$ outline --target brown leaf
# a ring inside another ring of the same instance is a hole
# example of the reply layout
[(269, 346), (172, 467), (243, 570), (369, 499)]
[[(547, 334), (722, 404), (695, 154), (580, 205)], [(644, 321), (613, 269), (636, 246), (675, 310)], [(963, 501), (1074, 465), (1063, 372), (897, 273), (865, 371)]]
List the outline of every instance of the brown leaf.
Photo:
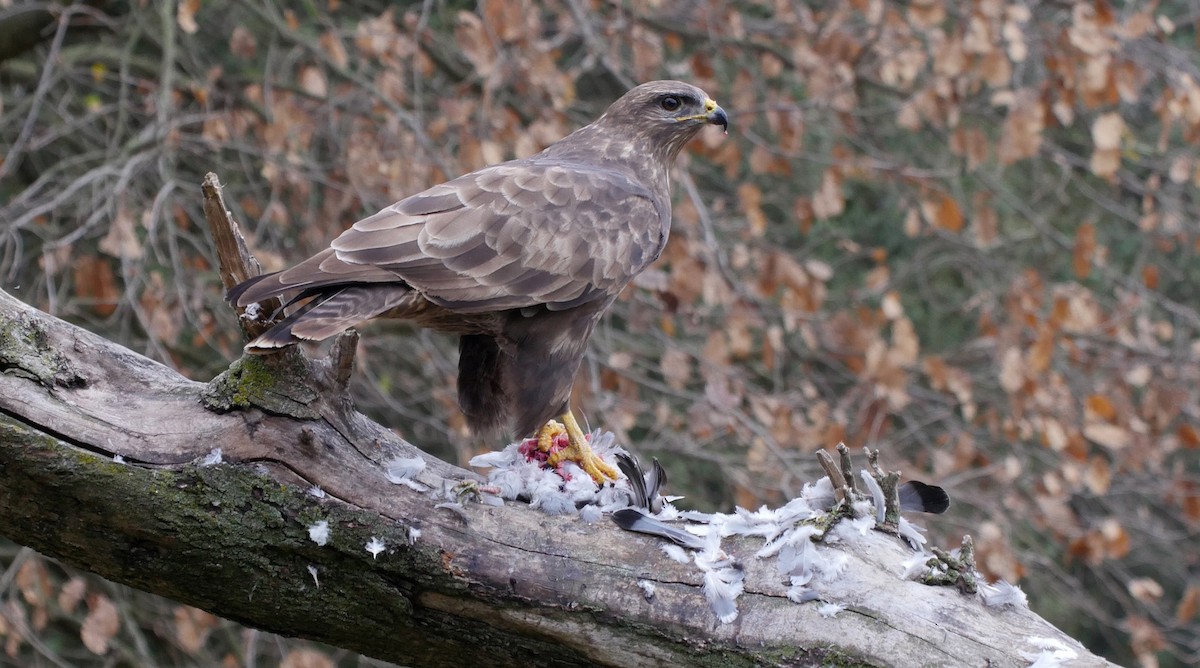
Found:
[(496, 67), (497, 55), (487, 29), (481, 19), (473, 13), (460, 11), (457, 16), (455, 35), (462, 54), (474, 67), (476, 74), (485, 80), (489, 79)]
[(823, 173), (821, 183), (818, 189), (812, 196), (811, 204), (813, 213), (817, 219), (823, 220), (842, 214), (845, 207), (845, 201), (841, 185), (841, 175), (837, 169), (829, 168)]
[(1120, 167), (1120, 153), (1119, 149), (1097, 149), (1092, 153), (1089, 164), (1089, 167), (1094, 174), (1103, 178), (1111, 178), (1117, 173)]
[(219, 622), (219, 618), (211, 614), (193, 607), (181, 605), (176, 607), (174, 611), (175, 638), (181, 648), (191, 655), (195, 655), (204, 645), (210, 632)]
[(1095, 150), (1092, 155), (1091, 162), (1091, 170), (1097, 175), (1103, 177), (1109, 177), (1115, 174), (1120, 165), (1120, 149), (1122, 138), (1126, 131), (1126, 126), (1121, 116), (1116, 111), (1099, 115), (1092, 124), (1091, 133)]
[(942, 194), (937, 202), (934, 214), (933, 223), (940, 228), (956, 234), (962, 231), (964, 223), (964, 218), (961, 209), (955, 200), (947, 194)]
[(308, 94), (316, 98), (325, 98), (328, 92), (328, 88), (326, 79), (321, 69), (314, 66), (306, 66), (301, 69), (299, 79), (300, 89), (304, 91)]
[(1054, 333), (1048, 326), (1039, 330), (1038, 336), (1028, 354), (1028, 367), (1033, 374), (1041, 374), (1048, 370), (1053, 356), (1055, 340)]
[(975, 243), (978, 248), (989, 248), (995, 244), (999, 237), (999, 225), (998, 216), (995, 209), (990, 206), (990, 194), (982, 191), (972, 196), (972, 208), (974, 213), (971, 226), (974, 234)]
[(249, 59), (255, 56), (257, 49), (257, 44), (256, 39), (253, 33), (242, 26), (238, 25), (233, 30), (230, 37), (230, 52), (242, 59)]
[(1127, 584), (1127, 588), (1130, 594), (1135, 598), (1144, 603), (1152, 603), (1162, 597), (1164, 593), (1162, 586), (1158, 582), (1148, 577), (1132, 578)]
[(24, 601), (32, 607), (45, 607), (49, 602), (51, 585), (49, 579), (49, 574), (42, 559), (35, 556), (25, 560), (17, 572), (14, 582)]
[(1200, 585), (1191, 585), (1187, 589), (1180, 602), (1176, 610), (1175, 617), (1176, 621), (1181, 625), (1185, 624), (1195, 618), (1200, 607)]
[(919, 356), (920, 343), (911, 320), (905, 317), (900, 317), (893, 322), (892, 329), (892, 347), (888, 354), (893, 363), (903, 366), (914, 365)]
[(1126, 428), (1116, 425), (1105, 423), (1094, 423), (1083, 426), (1083, 435), (1088, 439), (1110, 450), (1121, 450), (1132, 444), (1132, 435)]
[(954, 154), (967, 157), (967, 171), (973, 171), (988, 158), (989, 144), (986, 134), (980, 129), (961, 125), (956, 127), (950, 137), (949, 148)]
[(29, 605), (32, 616), (30, 623), (33, 630), (38, 633), (44, 630), (49, 621), (49, 613), (48, 606), (50, 595), (51, 585), (48, 572), (42, 559), (35, 557), (26, 560), (21, 566), (14, 581), (24, 600)]
[(119, 613), (115, 605), (103, 594), (94, 594), (88, 597), (89, 612), (81, 627), (81, 638), (85, 646), (94, 654), (103, 655), (108, 651), (110, 642), (120, 629)]
[(1089, 464), (1084, 476), (1084, 482), (1090, 492), (1096, 495), (1102, 495), (1106, 494), (1110, 486), (1112, 478), (1112, 472), (1107, 458), (1102, 456), (1095, 456), (1089, 459)]
[(691, 356), (679, 348), (669, 347), (663, 355), (660, 364), (663, 376), (669, 386), (675, 389), (681, 389), (685, 387), (691, 376)]
[(891, 321), (896, 320), (904, 315), (904, 309), (897, 292), (893, 290), (884, 295), (880, 303), (882, 312), (885, 318)]
[(1082, 280), (1089, 277), (1092, 264), (1092, 258), (1096, 248), (1095, 227), (1091, 223), (1085, 222), (1080, 225), (1076, 231), (1073, 253), (1073, 269), (1076, 277)]
[(349, 66), (349, 56), (346, 50), (343, 42), (338, 33), (334, 31), (325, 31), (320, 38), (320, 43), (323, 49), (333, 63), (338, 67), (345, 68)]
[(14, 598), (8, 598), (7, 601), (0, 601), (0, 637), (6, 636), (4, 651), (10, 657), (16, 656), (25, 640), (25, 634), (28, 627), (24, 607)]
[(86, 593), (86, 582), (81, 576), (74, 576), (63, 585), (58, 596), (57, 601), (59, 608), (68, 615), (73, 614), (76, 608)]
[(1087, 397), (1085, 401), (1085, 408), (1101, 420), (1111, 422), (1116, 418), (1116, 411), (1112, 403), (1106, 397), (1096, 394), (1092, 394)]
[(1124, 619), (1124, 626), (1129, 630), (1130, 638), (1130, 645), (1140, 665), (1150, 668), (1158, 665), (1158, 658), (1156, 654), (1164, 649), (1168, 645), (1160, 627), (1152, 621), (1142, 616), (1135, 616)]
[(106, 259), (93, 255), (79, 257), (75, 264), (73, 274), (76, 294), (98, 315), (105, 317), (112, 315), (121, 296), (112, 268)]
[(742, 210), (745, 214), (751, 231), (754, 236), (761, 236), (765, 233), (767, 225), (767, 219), (761, 207), (762, 193), (761, 189), (753, 183), (745, 182), (738, 187), (738, 195)]
[(1192, 424), (1183, 423), (1177, 428), (1176, 434), (1184, 448), (1189, 449), (1200, 449), (1200, 428)]
[(1159, 273), (1157, 265), (1147, 264), (1142, 269), (1142, 279), (1145, 286), (1151, 290), (1157, 290), (1159, 285)]
[(280, 668), (333, 668), (334, 664), (332, 660), (323, 653), (318, 650), (307, 648), (290, 651), (279, 664)]
[(1045, 121), (1045, 105), (1037, 96), (1036, 91), (1024, 90), (1016, 93), (1003, 127), (998, 152), (998, 158), (1002, 164), (1008, 165), (1020, 160), (1036, 156), (1040, 148)]
[(944, 0), (914, 0), (907, 4), (907, 16), (914, 26), (921, 28), (930, 28), (941, 25), (946, 20), (946, 10)]
[(184, 0), (177, 5), (177, 23), (184, 32), (188, 34), (195, 34), (198, 30), (198, 25), (195, 19), (195, 15), (201, 5), (201, 0)]
[(121, 202), (106, 234), (99, 244), (100, 250), (109, 255), (117, 258), (140, 259), (143, 255), (143, 249), (136, 230), (137, 223), (132, 212), (125, 204)]

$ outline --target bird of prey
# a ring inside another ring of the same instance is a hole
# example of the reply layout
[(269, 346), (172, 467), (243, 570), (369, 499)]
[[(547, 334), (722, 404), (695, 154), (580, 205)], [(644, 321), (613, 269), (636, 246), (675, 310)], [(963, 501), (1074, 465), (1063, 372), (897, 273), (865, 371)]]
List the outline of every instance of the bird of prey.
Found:
[(227, 299), (241, 307), (278, 295), (303, 304), (274, 327), (246, 345), (246, 352), (262, 355), (304, 340), (323, 340), (371, 318), (398, 318), (459, 335), (458, 401), (474, 433), (483, 435), (511, 425), (521, 438), (536, 433), (540, 449), (549, 454), (559, 436), (566, 436), (567, 446), (548, 457), (550, 466), (574, 460), (598, 483), (618, 477), (616, 471), (593, 453), (570, 408), (570, 391), (593, 327), (630, 280), (658, 257), (666, 244), (672, 214), (668, 175), (680, 150), (707, 124), (729, 127), (726, 113), (700, 88), (678, 81), (655, 81), (636, 86), (616, 101), (599, 118), (532, 156), (492, 165), (412, 195), (356, 223), (331, 242), (330, 247), (287, 270), (255, 277), (229, 290)]

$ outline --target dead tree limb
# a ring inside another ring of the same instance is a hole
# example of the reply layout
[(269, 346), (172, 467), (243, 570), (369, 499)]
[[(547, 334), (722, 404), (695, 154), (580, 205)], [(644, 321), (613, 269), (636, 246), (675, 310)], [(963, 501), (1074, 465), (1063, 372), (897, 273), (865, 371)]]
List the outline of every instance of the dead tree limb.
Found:
[[(730, 539), (725, 549), (742, 561), (746, 577), (736, 622), (720, 624), (705, 601), (701, 571), (665, 558), (656, 539), (623, 532), (606, 520), (588, 525), (576, 517), (549, 517), (516, 502), (498, 508), (466, 503), (464, 516), (435, 508), (447, 487), (476, 475), (430, 457), (356, 412), (345, 399), (346, 359), (310, 362), (301, 355), (241, 359), (212, 383), (197, 383), (113, 343), (28, 306), (0, 291), (0, 534), (82, 569), (270, 631), (319, 640), (410, 666), (470, 665), (485, 656), (489, 665), (803, 665), (830, 662), (852, 665), (927, 666), (1028, 665), (1029, 638), (1053, 639), (1078, 653), (1077, 665), (1106, 665), (1028, 609), (991, 609), (951, 588), (926, 586), (900, 578), (896, 565), (912, 554), (894, 537), (875, 532), (830, 546), (848, 556), (847, 575), (821, 589), (821, 598), (847, 607), (826, 619), (817, 603), (793, 604), (774, 566), (754, 558), (755, 544)], [(421, 456), (428, 465), (416, 478), (426, 492), (388, 482), (382, 464), (390, 458)], [(330, 540), (319, 546), (309, 535), (311, 525), (327, 521)], [(364, 546), (375, 537), (386, 547), (375, 557)], [(325, 491), (323, 499), (306, 492), (313, 484)], [(223, 463), (209, 465), (219, 447)]]

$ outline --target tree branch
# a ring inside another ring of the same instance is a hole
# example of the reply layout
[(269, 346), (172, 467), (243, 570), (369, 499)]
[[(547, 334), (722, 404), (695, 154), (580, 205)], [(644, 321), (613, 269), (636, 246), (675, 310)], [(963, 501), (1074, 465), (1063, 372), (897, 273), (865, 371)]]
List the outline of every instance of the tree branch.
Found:
[[(839, 526), (822, 549), (843, 551), (848, 563), (845, 575), (818, 587), (821, 599), (847, 608), (826, 619), (816, 603), (792, 604), (774, 562), (755, 559), (752, 539), (727, 539), (724, 547), (745, 569), (736, 622), (720, 624), (705, 601), (703, 572), (664, 557), (658, 540), (622, 531), (606, 520), (589, 525), (575, 516), (549, 517), (517, 502), (495, 507), (467, 503), (462, 514), (436, 508), (455, 484), (478, 476), (430, 457), (352, 409), (343, 391), (353, 342), (344, 340), (334, 362), (309, 360), (300, 354), (242, 358), (211, 383), (197, 383), (109, 341), (29, 307), (0, 290), (0, 533), (77, 567), (270, 631), (320, 640), (408, 666), (455, 666), (487, 656), (490, 665), (803, 665), (826, 662), (872, 665), (1018, 665), (1031, 637), (1055, 639), (1092, 665), (1105, 664), (1027, 609), (986, 609), (977, 598), (901, 579), (898, 564), (913, 555), (896, 537)], [(415, 478), (427, 492), (388, 482), (384, 464), (395, 457), (422, 457), (428, 465)], [(323, 520), (331, 530), (327, 544), (318, 545), (308, 529)], [(386, 549), (374, 557), (364, 546), (380, 539)], [(307, 492), (319, 483), (323, 498)]]

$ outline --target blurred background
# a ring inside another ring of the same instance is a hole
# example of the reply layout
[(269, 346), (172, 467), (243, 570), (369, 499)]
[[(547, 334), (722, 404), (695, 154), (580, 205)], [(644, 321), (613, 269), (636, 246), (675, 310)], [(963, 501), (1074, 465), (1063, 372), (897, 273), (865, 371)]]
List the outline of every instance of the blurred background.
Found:
[[(303, 259), (359, 218), (430, 185), (490, 163), (531, 154), (594, 117), (635, 82), (673, 77), (699, 84), (731, 114), (729, 136), (707, 129), (678, 164), (673, 235), (662, 259), (627, 290), (598, 329), (576, 386), (576, 405), (592, 426), (613, 430), (635, 453), (660, 457), (686, 504), (709, 511), (781, 503), (820, 475), (813, 452), (839, 443), (881, 449), (886, 467), (947, 487), (955, 504), (947, 515), (923, 520), (933, 543), (953, 547), (970, 532), (984, 574), (1022, 584), (1035, 610), (1095, 651), (1125, 666), (1200, 665), (1200, 56), (1197, 3), (834, 0), (808, 4), (778, 0), (590, 0), (263, 1), (210, 0), (53, 3), (0, 0), (0, 287), (37, 307), (105, 335), (198, 380), (210, 380), (240, 354), (240, 332), (222, 294), (200, 205), (200, 180), (213, 170), (258, 259), (270, 270)], [(337, 649), (265, 634), (61, 566), (11, 542), (0, 542), (0, 666), (383, 666)], [(365, 327), (354, 391), (358, 407), (418, 446), (456, 463), (503, 444), (472, 438), (455, 406), (456, 345), (453, 338), (392, 324)]]

